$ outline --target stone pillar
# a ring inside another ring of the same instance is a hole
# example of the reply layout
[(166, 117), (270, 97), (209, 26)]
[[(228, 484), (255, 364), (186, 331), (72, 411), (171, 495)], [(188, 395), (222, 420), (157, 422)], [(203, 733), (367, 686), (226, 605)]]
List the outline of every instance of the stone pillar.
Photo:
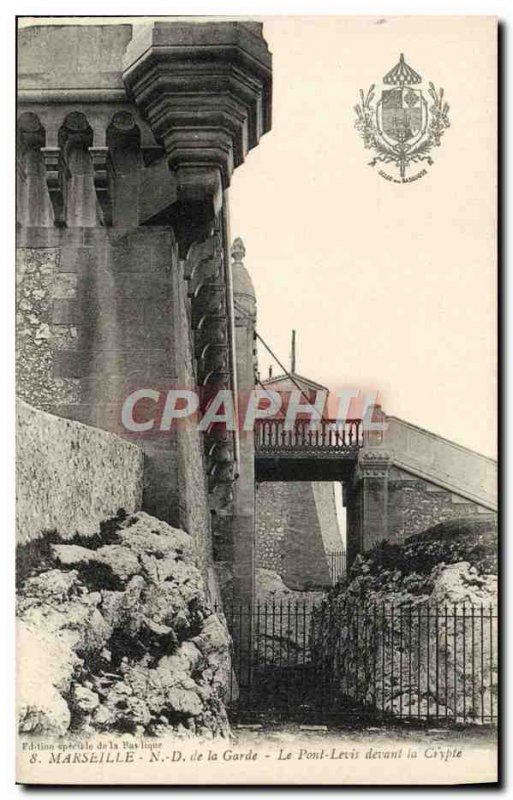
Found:
[(346, 509), (346, 548), (347, 570), (356, 557), (362, 550), (361, 509), (362, 494), (360, 491), (360, 486), (355, 473), (354, 479), (349, 482), (343, 484), (343, 504)]
[[(344, 504), (347, 510), (347, 554), (348, 566), (353, 562), (357, 554), (368, 551), (382, 541), (388, 539), (389, 532), (388, 484), (391, 459), (385, 449), (386, 443), (384, 425), (386, 418), (380, 406), (377, 405), (369, 409), (364, 424), (364, 447), (359, 451), (358, 461), (352, 481), (344, 486)], [(384, 427), (379, 429), (377, 423)]]
[[(238, 475), (235, 485), (234, 510), (232, 544), (232, 560), (234, 601), (238, 603), (249, 603), (253, 601), (255, 592), (255, 474), (254, 439), (253, 431), (241, 430), (239, 438), (239, 454)], [(233, 265), (233, 290), (234, 294), (236, 357), (240, 406), (240, 414), (244, 413), (249, 393), (254, 389), (256, 381), (256, 346), (255, 335), (256, 313), (256, 298), (251, 278), (243, 263), (245, 249), (242, 240), (239, 238), (234, 241), (232, 249)]]
[(384, 452), (378, 452), (370, 453), (361, 453), (358, 469), (362, 495), (361, 506), (361, 545), (364, 552), (369, 550), (383, 540), (387, 540), (389, 523), (388, 516), (388, 477), (390, 462), (388, 454)]

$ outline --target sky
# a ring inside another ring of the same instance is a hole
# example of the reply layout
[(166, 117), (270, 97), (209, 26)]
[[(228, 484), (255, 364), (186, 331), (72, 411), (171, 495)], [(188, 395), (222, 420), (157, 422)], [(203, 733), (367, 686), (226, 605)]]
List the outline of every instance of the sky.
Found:
[[(493, 18), (266, 17), (263, 32), (273, 56), (273, 126), (233, 175), (230, 197), (232, 236), (241, 236), (246, 246), (246, 262), (257, 292), (259, 332), (288, 366), (291, 329), (297, 330), (297, 372), (336, 390), (344, 387), (379, 390), (385, 411), (489, 456), (496, 457), (496, 319), (495, 28)], [(424, 177), (410, 184), (392, 184), (380, 177), (353, 124), (359, 91), (375, 83), (380, 92), (383, 76), (397, 63), (400, 52), (423, 79), (423, 89), (429, 81), (445, 90), (451, 124)], [(262, 375), (266, 377), (271, 357), (260, 347), (259, 362)]]

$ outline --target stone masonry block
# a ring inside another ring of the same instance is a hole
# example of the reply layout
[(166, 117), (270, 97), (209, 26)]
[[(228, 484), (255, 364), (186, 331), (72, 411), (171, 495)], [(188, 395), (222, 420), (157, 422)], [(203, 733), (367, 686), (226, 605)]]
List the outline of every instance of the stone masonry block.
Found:
[(52, 324), (77, 324), (79, 321), (79, 316), (78, 307), (76, 299), (66, 298), (53, 299), (52, 310)]
[(17, 243), (19, 247), (39, 248), (58, 247), (61, 238), (60, 229), (52, 227), (22, 227), (17, 234)]
[(159, 279), (155, 277), (150, 278), (147, 274), (142, 275), (134, 273), (133, 274), (127, 273), (126, 278), (119, 287), (119, 291), (122, 298), (135, 298), (143, 300), (161, 299), (169, 290), (169, 286), (168, 281)]
[(80, 351), (76, 350), (59, 350), (54, 353), (53, 358), (53, 373), (54, 377), (71, 378), (81, 378), (84, 374), (85, 370), (84, 357)]
[(146, 273), (151, 266), (152, 261), (151, 256), (152, 249), (151, 244), (146, 245), (134, 245), (130, 241), (125, 244), (116, 246), (111, 249), (111, 262), (113, 271), (117, 273)]
[(94, 248), (68, 246), (61, 248), (61, 254), (59, 266), (59, 271), (63, 273), (77, 273), (90, 268), (95, 258)]

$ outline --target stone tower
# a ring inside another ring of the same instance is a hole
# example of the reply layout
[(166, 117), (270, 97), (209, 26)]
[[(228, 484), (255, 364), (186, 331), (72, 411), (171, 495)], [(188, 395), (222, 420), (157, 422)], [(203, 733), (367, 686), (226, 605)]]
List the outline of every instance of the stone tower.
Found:
[(237, 397), (239, 368), (243, 374), (245, 360), (236, 351), (229, 226), (228, 193), (232, 174), (271, 125), (271, 57), (259, 23), (247, 21), (185, 21), (177, 19), (133, 25), (36, 25), (20, 29), (18, 53), (18, 316), (17, 392), (25, 401), (54, 414), (113, 432), (136, 443), (144, 451), (144, 510), (195, 535), (200, 563), (209, 566), (217, 549), (240, 553), (231, 546), (238, 536), (234, 512), (241, 525), (241, 542), (247, 535), (244, 492), (234, 490), (235, 475), (245, 492), (254, 481), (249, 462), (235, 432), (217, 426), (200, 433), (194, 421), (164, 426), (167, 391), (187, 389), (200, 395), (199, 417), (215, 391), (228, 388)]

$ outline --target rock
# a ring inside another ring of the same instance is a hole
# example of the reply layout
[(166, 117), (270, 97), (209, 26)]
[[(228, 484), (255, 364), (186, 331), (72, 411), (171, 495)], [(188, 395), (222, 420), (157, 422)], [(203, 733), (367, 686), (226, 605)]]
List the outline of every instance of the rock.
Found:
[(100, 700), (99, 696), (94, 692), (83, 686), (75, 685), (73, 690), (72, 699), (72, 707), (84, 713), (89, 713), (99, 706)]
[(18, 723), (20, 732), (37, 734), (64, 735), (70, 725), (71, 717), (69, 707), (61, 694), (68, 691), (76, 668), (81, 662), (69, 646), (57, 637), (45, 635), (42, 631), (33, 630), (23, 622), (19, 622), (17, 630), (17, 650), (18, 654), (17, 681)]
[(82, 585), (78, 578), (78, 573), (75, 571), (64, 572), (58, 569), (54, 569), (44, 572), (35, 577), (28, 578), (18, 593), (18, 603), (22, 611), (24, 606), (29, 605), (34, 601), (38, 604), (46, 603), (52, 605), (60, 605), (62, 602), (79, 593)]
[(25, 687), (19, 707), (20, 731), (37, 733), (47, 731), (63, 735), (70, 726), (78, 732), (125, 732), (156, 735), (228, 735), (229, 726), (222, 700), (230, 675), (230, 640), (225, 624), (207, 605), (203, 577), (195, 565), (193, 537), (141, 512), (116, 523), (114, 542), (111, 523), (104, 528), (110, 535), (100, 547), (96, 537), (92, 548), (71, 542), (52, 544), (50, 553), (58, 567), (26, 579), (19, 590), (18, 611), (27, 637), (35, 639), (22, 647), (27, 656), (21, 673)]
[(146, 590), (147, 586), (146, 582), (142, 576), (136, 574), (128, 583), (124, 591), (109, 591), (107, 590), (102, 592), (102, 613), (107, 622), (114, 628), (122, 625), (126, 626), (127, 630), (136, 632), (140, 628), (142, 617), (141, 609), (143, 608), (142, 593)]
[(227, 628), (216, 614), (211, 614), (205, 619), (202, 632), (192, 639), (192, 642), (202, 655), (208, 658), (214, 653), (223, 653), (229, 649), (229, 641)]
[[(38, 328), (35, 333), (35, 341), (42, 340), (48, 340), (51, 336), (51, 331), (49, 325), (43, 322)], [(36, 323), (38, 322), (37, 316), (35, 319)]]
[(124, 681), (118, 681), (115, 686), (115, 690), (118, 695), (129, 695), (133, 694), (132, 688)]
[(43, 691), (39, 691), (34, 695), (32, 704), (26, 697), (18, 697), (18, 731), (23, 734), (62, 736), (66, 733), (70, 725), (71, 717), (69, 709), (64, 699), (53, 687), (45, 686)]
[(201, 714), (203, 710), (203, 704), (198, 694), (192, 690), (181, 687), (176, 687), (169, 690), (167, 697), (168, 702), (174, 711), (192, 716), (197, 716)]
[(52, 545), (52, 551), (57, 561), (63, 565), (70, 565), (84, 563), (88, 563), (91, 559), (94, 553), (92, 550), (76, 545)]
[(157, 623), (150, 619), (143, 617), (142, 620), (143, 624), (147, 627), (150, 632), (154, 634), (158, 637), (166, 637), (172, 632), (172, 628), (168, 626)]
[[(405, 575), (396, 570), (372, 569), (366, 572), (362, 567), (373, 563), (373, 552), (356, 560), (352, 579), (328, 600), (329, 615), (316, 614), (315, 637), (312, 650), (320, 665), (343, 664), (344, 668), (333, 673), (333, 684), (343, 687), (345, 694), (360, 702), (405, 715), (425, 719), (431, 716), (449, 717), (459, 722), (485, 723), (493, 708), (497, 709), (496, 625), (489, 612), (497, 605), (497, 576), (482, 571), (491, 559), (480, 556), (482, 562), (459, 561), (432, 566), (422, 549), (429, 552), (429, 546), (419, 537), (420, 558), (409, 542), (409, 557), (402, 562)], [(430, 570), (423, 574), (407, 572), (410, 560), (416, 561), (419, 571), (423, 560)], [(333, 640), (329, 620), (333, 615), (339, 620), (337, 635)], [(463, 551), (464, 543), (460, 540), (458, 553)], [(397, 547), (396, 556), (400, 560), (401, 552)]]
[(231, 677), (230, 641), (227, 629), (216, 614), (212, 614), (205, 621), (201, 634), (195, 637), (192, 641), (205, 660), (206, 664), (203, 674), (207, 681), (220, 688), (224, 694), (230, 685)]
[(69, 545), (53, 545), (52, 550), (60, 564), (71, 565), (96, 562), (107, 565), (113, 573), (123, 580), (127, 580), (141, 570), (137, 556), (127, 547), (119, 545), (107, 545), (95, 550), (71, 544)]
[(99, 708), (93, 717), (93, 722), (99, 725), (100, 729), (111, 728), (116, 728), (119, 730), (133, 730), (138, 725), (147, 726), (151, 720), (151, 715), (146, 702), (142, 699), (126, 692), (125, 685), (119, 690), (119, 684), (115, 684), (109, 692), (107, 696), (103, 707), (106, 711), (99, 713)]
[(176, 558), (192, 559), (194, 555), (194, 544), (191, 536), (183, 531), (173, 528), (166, 523), (156, 519), (143, 512), (139, 512), (129, 518), (121, 527), (119, 534), (120, 540), (136, 552), (141, 552), (158, 557), (169, 556)]
[(95, 551), (95, 558), (93, 559), (110, 567), (113, 573), (125, 581), (140, 572), (140, 564), (136, 554), (130, 548), (119, 545), (106, 545)]
[(441, 566), (433, 571), (432, 575), (433, 589), (430, 600), (439, 603), (460, 604), (464, 603), (478, 605), (484, 604), (488, 605), (497, 603), (498, 591), (498, 579), (496, 575), (478, 574), (477, 570), (471, 567), (468, 562), (459, 562), (455, 564)]
[(175, 654), (170, 656), (165, 656), (160, 659), (158, 666), (159, 670), (167, 671), (172, 675), (189, 674), (196, 670), (201, 659), (201, 652), (193, 641), (187, 641), (182, 643)]
[(170, 708), (175, 712), (192, 716), (199, 716), (204, 710), (204, 704), (197, 685), (191, 674), (197, 669), (202, 657), (200, 652), (192, 642), (184, 642), (175, 654), (161, 658), (156, 668), (147, 668), (140, 664), (126, 669), (124, 675), (126, 683), (130, 685), (134, 695), (145, 698), (145, 702), (150, 710), (157, 718), (165, 708)]
[(24, 613), (23, 618), (25, 622), (35, 629), (39, 629), (49, 636), (57, 637), (67, 643), (69, 647), (75, 651), (87, 652), (100, 651), (108, 640), (112, 630), (96, 607), (85, 602), (77, 601), (63, 603), (57, 608), (45, 606), (33, 606)]

